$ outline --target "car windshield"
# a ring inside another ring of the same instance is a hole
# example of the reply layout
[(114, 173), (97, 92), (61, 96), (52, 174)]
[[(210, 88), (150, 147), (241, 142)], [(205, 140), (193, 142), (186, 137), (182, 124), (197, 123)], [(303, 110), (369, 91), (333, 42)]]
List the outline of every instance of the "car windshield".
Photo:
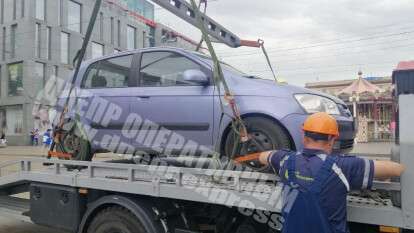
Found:
[[(247, 74), (234, 67), (229, 64), (226, 63), (222, 61), (220, 61), (220, 65), (226, 70), (236, 75), (237, 76), (248, 78), (253, 78), (262, 79), (259, 77)], [(205, 54), (203, 54), (198, 52), (194, 52), (192, 53), (199, 57), (203, 59), (208, 60), (211, 62), (213, 62), (211, 57)]]

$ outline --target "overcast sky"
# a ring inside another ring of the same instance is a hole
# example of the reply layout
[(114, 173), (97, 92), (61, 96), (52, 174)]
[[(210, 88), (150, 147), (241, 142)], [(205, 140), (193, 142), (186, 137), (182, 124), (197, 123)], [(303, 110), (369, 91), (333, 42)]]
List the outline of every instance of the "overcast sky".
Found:
[[(277, 71), (277, 76), (290, 83), (303, 86), (307, 82), (348, 79), (356, 78), (358, 70), (362, 70), (365, 76), (390, 76), (393, 69), (400, 60), (414, 60), (414, 0), (408, 0), (262, 0), (209, 0), (207, 14), (237, 35), (241, 38), (255, 40), (261, 37), (264, 41), (273, 65)], [(254, 74), (267, 78), (272, 78), (261, 50), (253, 48), (239, 48), (235, 49), (217, 44), (216, 48), (221, 59), (250, 74)], [(184, 22), (161, 8), (156, 7), (155, 14), (157, 20), (196, 40), (200, 40), (200, 35), (197, 29)]]

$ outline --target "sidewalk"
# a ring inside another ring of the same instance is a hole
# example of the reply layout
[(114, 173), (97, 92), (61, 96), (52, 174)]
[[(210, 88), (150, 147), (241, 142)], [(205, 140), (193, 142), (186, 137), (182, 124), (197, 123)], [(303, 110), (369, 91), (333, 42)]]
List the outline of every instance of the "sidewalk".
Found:
[(395, 143), (391, 142), (370, 142), (368, 143), (358, 143), (354, 145), (354, 149), (350, 152), (353, 154), (359, 154), (363, 155), (365, 154), (370, 155), (374, 155), (380, 157), (388, 157), (391, 153), (391, 149)]
[(47, 150), (45, 147), (37, 146), (9, 146), (5, 148), (0, 148), (0, 156), (39, 156), (37, 157), (46, 156), (47, 154)]

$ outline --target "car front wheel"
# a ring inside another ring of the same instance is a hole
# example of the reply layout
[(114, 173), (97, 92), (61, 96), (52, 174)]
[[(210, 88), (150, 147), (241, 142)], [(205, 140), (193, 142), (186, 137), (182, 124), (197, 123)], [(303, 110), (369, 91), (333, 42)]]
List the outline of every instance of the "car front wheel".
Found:
[[(225, 140), (224, 153), (227, 158), (234, 158), (240, 156), (257, 152), (273, 150), (284, 149), (292, 149), (292, 145), (291, 141), (289, 137), (283, 128), (275, 122), (269, 119), (261, 117), (249, 117), (244, 119), (245, 124), (249, 135), (251, 139), (247, 142), (235, 147), (235, 142), (238, 138), (235, 134), (233, 130), (230, 130)], [(253, 161), (246, 163), (247, 166), (256, 171), (265, 171), (269, 168), (261, 164), (257, 161)]]

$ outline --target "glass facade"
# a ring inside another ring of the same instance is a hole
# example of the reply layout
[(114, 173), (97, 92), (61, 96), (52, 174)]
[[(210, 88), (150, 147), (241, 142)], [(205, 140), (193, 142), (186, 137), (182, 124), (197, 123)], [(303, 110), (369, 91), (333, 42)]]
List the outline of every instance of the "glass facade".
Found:
[(154, 20), (154, 5), (146, 1), (144, 3), (144, 10), (143, 14), (145, 18), (149, 19)]
[(12, 64), (8, 64), (8, 95), (11, 96), (19, 96), (23, 95), (23, 63), (16, 63)]
[(122, 3), (126, 5), (129, 9), (134, 11), (138, 13), (148, 19), (154, 20), (154, 5), (151, 3), (147, 1), (143, 0), (122, 0)]
[(73, 31), (81, 33), (81, 6), (79, 3), (69, 0), (68, 3), (68, 15), (67, 24), (68, 22), (67, 28)]

